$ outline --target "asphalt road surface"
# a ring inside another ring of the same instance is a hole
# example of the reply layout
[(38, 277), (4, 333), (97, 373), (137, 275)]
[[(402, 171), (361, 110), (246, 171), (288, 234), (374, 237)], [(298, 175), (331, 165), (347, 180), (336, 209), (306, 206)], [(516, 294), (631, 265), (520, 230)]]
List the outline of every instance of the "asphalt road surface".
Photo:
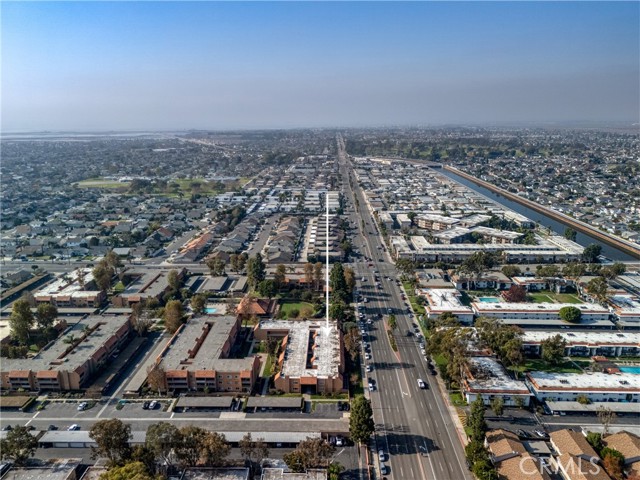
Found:
[[(397, 272), (388, 253), (381, 250), (384, 245), (371, 214), (367, 209), (363, 194), (353, 174), (340, 136), (338, 142), (339, 160), (349, 219), (359, 230), (354, 240), (355, 248), (374, 261), (370, 262), (359, 261), (354, 264), (359, 291), (368, 301), (364, 306), (365, 318), (374, 320), (367, 328), (366, 342), (370, 344), (372, 372), (363, 374), (375, 381), (375, 390), (370, 393), (376, 426), (377, 449), (383, 449), (389, 459), (386, 463), (390, 468), (389, 478), (418, 479), (457, 480), (473, 478), (466, 466), (463, 449), (453, 422), (434, 377), (429, 374), (426, 361), (421, 353), (415, 336), (409, 337), (405, 334), (415, 320), (410, 315), (408, 306), (402, 298), (401, 288), (396, 284)], [(395, 335), (398, 351), (392, 351), (385, 324), (390, 311), (396, 316), (397, 324)], [(421, 390), (417, 381), (420, 377), (429, 387)], [(353, 196), (354, 192), (360, 203), (354, 212)], [(353, 178), (354, 191), (350, 187), (348, 178)], [(375, 286), (376, 271), (380, 286)], [(365, 223), (363, 230), (361, 220)]]

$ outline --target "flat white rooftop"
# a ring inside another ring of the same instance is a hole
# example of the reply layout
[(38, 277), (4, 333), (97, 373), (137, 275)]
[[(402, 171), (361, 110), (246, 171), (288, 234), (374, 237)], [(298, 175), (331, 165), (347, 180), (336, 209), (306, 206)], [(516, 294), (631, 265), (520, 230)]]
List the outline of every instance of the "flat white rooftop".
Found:
[(286, 377), (336, 377), (339, 373), (341, 354), (340, 334), (335, 321), (329, 322), (329, 328), (327, 328), (324, 320), (291, 321), (281, 320), (266, 320), (260, 322), (259, 329), (264, 330), (288, 330), (288, 339), (281, 374)]
[(449, 288), (440, 288), (436, 289), (419, 289), (419, 294), (426, 298), (428, 302), (429, 311), (446, 312), (453, 312), (473, 314), (471, 308), (463, 305), (459, 299), (460, 293), (457, 289)]
[(640, 393), (640, 375), (625, 373), (618, 374), (594, 373), (559, 373), (537, 372), (530, 372), (526, 374), (538, 390), (573, 390), (610, 391), (614, 392), (627, 391), (631, 393)]
[(529, 391), (524, 382), (512, 379), (501, 364), (492, 357), (471, 357), (469, 360), (469, 367), (473, 378), (467, 377), (466, 381), (470, 391), (481, 393), (484, 392), (497, 392), (512, 393), (529, 394)]
[(522, 340), (524, 344), (538, 344), (543, 340), (559, 334), (566, 340), (569, 345), (588, 345), (592, 346), (605, 345), (633, 345), (640, 346), (640, 333), (608, 331), (604, 332), (586, 332), (580, 331), (576, 332), (538, 331), (526, 330), (522, 335)]
[(502, 311), (509, 312), (542, 312), (557, 313), (562, 307), (576, 307), (584, 313), (608, 313), (608, 310), (597, 304), (581, 303), (583, 304), (557, 303), (509, 303), (505, 302), (495, 303), (473, 302), (471, 307), (478, 312), (498, 312)]
[(640, 315), (640, 300), (636, 297), (631, 295), (617, 294), (608, 298), (618, 316), (623, 317), (627, 316), (634, 317)]

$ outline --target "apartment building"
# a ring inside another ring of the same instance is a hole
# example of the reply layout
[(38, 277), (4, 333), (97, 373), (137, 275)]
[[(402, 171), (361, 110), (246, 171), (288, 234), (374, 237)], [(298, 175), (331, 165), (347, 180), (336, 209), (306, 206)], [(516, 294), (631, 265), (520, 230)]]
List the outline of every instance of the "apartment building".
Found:
[(529, 388), (539, 401), (577, 401), (578, 397), (584, 396), (592, 402), (629, 402), (636, 403), (640, 401), (640, 379), (638, 375), (626, 373), (611, 374), (603, 373), (562, 373), (528, 372), (525, 380)]
[[(127, 270), (126, 274), (131, 280), (124, 291), (120, 294), (115, 296), (112, 300), (113, 306), (124, 307), (129, 307), (138, 302), (152, 298), (161, 301), (163, 297), (171, 288), (168, 281), (168, 275), (170, 270)], [(177, 269), (179, 279), (183, 279), (187, 272), (184, 268)]]
[(1, 390), (17, 390), (21, 388), (30, 391), (71, 391), (80, 390), (88, 386), (91, 380), (129, 340), (131, 329), (130, 317), (121, 315), (93, 315), (85, 318), (67, 328), (59, 338), (32, 357), (24, 359), (14, 359), (2, 358), (0, 364)]
[(469, 358), (468, 367), (464, 370), (462, 391), (468, 403), (471, 403), (481, 396), (485, 405), (489, 406), (494, 398), (501, 398), (506, 406), (529, 406), (531, 394), (524, 381), (513, 380), (504, 368), (495, 358), (487, 356), (478, 356)]
[(551, 331), (545, 331), (525, 330), (522, 335), (523, 349), (525, 356), (538, 357), (541, 353), (541, 343), (552, 336), (559, 335), (566, 341), (565, 356), (588, 357), (596, 356), (617, 357), (640, 357), (640, 333), (621, 332)]
[(259, 374), (260, 361), (257, 356), (242, 358), (228, 358), (241, 326), (240, 318), (232, 316), (200, 316), (192, 318), (175, 333), (159, 356), (156, 363), (164, 369), (166, 376), (166, 383), (168, 391), (198, 391), (248, 393), (252, 391)]
[(92, 269), (86, 268), (81, 268), (68, 273), (60, 274), (57, 279), (46, 285), (35, 293), (34, 297), (37, 303), (48, 303), (60, 308), (82, 308), (89, 307), (98, 308), (106, 299), (106, 293), (97, 289), (92, 273)]
[(316, 394), (341, 392), (345, 391), (343, 341), (341, 332), (333, 320), (327, 328), (323, 320), (292, 321), (276, 320), (263, 320), (255, 327), (254, 332), (256, 340), (266, 340), (271, 337), (282, 339), (282, 347), (277, 360), (278, 370), (274, 380), (276, 389), (289, 393), (309, 393)]
[(560, 320), (559, 311), (565, 307), (574, 307), (580, 309), (582, 320), (594, 320), (596, 321), (609, 320), (610, 312), (605, 308), (597, 304), (587, 304), (535, 303), (512, 303), (502, 302), (494, 303), (472, 302), (471, 307), (478, 316), (482, 316), (500, 319), (544, 320)]
[(469, 324), (473, 323), (474, 313), (470, 307), (463, 305), (460, 299), (462, 293), (457, 290), (452, 288), (438, 288), (436, 289), (416, 289), (416, 293), (420, 296), (426, 299), (427, 303), (424, 305), (428, 318), (434, 319), (445, 313), (449, 313), (455, 315), (462, 324)]
[(640, 300), (638, 297), (631, 295), (618, 293), (609, 297), (608, 302), (619, 326), (620, 327), (626, 329), (640, 329)]

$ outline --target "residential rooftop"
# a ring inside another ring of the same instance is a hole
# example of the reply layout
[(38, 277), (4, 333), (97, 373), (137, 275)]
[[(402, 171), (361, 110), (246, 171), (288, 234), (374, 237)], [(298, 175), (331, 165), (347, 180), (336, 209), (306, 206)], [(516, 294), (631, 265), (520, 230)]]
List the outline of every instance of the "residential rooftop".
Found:
[(523, 394), (528, 394), (529, 392), (524, 382), (512, 379), (501, 364), (495, 358), (491, 357), (482, 356), (480, 357), (471, 357), (469, 360), (469, 370), (465, 378), (469, 390), (475, 393), (488, 393), (492, 392), (496, 393)]
[(640, 393), (640, 376), (628, 373), (613, 374), (609, 374), (597, 372), (591, 373), (560, 373), (538, 372), (530, 372), (526, 375), (537, 385), (538, 389), (551, 390), (572, 390), (605, 391), (627, 391), (630, 393)]

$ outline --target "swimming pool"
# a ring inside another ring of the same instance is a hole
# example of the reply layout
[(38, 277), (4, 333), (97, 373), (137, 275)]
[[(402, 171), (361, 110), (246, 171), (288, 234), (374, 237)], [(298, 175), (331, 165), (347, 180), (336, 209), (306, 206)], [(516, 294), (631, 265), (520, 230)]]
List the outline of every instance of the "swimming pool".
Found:
[(479, 297), (478, 300), (483, 303), (498, 303), (501, 301), (496, 297)]
[(620, 371), (625, 373), (636, 374), (640, 375), (640, 366), (624, 366), (619, 368)]
[(205, 309), (205, 313), (208, 314), (215, 314), (217, 310), (217, 308), (213, 307), (206, 307)]

